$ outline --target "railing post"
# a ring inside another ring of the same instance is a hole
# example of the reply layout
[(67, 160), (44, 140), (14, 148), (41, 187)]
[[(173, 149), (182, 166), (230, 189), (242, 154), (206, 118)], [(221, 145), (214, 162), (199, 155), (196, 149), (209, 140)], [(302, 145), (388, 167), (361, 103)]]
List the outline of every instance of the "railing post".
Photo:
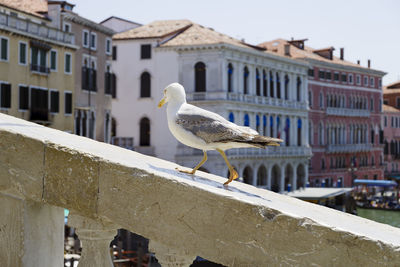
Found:
[(111, 258), (110, 243), (114, 238), (116, 236), (118, 227), (114, 224), (84, 217), (76, 214), (70, 213), (68, 220), (68, 225), (76, 228), (76, 232), (81, 242), (82, 252), (78, 267), (112, 267), (114, 266)]
[(149, 245), (149, 250), (154, 253), (162, 267), (188, 267), (192, 264), (196, 257), (196, 255), (191, 255), (186, 251), (168, 247), (158, 242), (150, 240)]

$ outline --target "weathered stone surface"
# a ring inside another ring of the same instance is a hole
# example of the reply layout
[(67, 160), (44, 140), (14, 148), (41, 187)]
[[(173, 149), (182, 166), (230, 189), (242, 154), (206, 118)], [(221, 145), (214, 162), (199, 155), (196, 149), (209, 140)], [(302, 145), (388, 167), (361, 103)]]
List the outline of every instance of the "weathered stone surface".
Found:
[(0, 190), (7, 193), (21, 197), (28, 196), (36, 201), (40, 201), (42, 197), (43, 180), (44, 146), (43, 142), (30, 138), (26, 138), (22, 135), (2, 130), (0, 130), (0, 176), (4, 178), (0, 180)]
[(396, 266), (400, 261), (400, 229), (361, 218), (237, 182), (232, 183), (226, 187), (221, 184), (227, 179), (199, 172), (194, 176), (175, 172), (175, 164), (84, 138), (42, 127), (0, 114), (0, 121), (5, 120), (26, 127), (3, 126), (0, 122), (0, 131), (13, 132), (47, 144), (45, 152), (45, 200), (54, 205), (58, 205), (79, 212), (82, 216), (108, 220), (127, 229), (142, 235), (157, 243), (174, 251), (183, 251), (185, 255), (197, 255), (228, 266), (310, 266)]
[(63, 207), (68, 207), (72, 209), (88, 216), (92, 216), (96, 213), (97, 205), (97, 199), (99, 171), (99, 165), (97, 159), (93, 156), (54, 144), (48, 143), (45, 150), (45, 167), (44, 190), (43, 198), (47, 203)]

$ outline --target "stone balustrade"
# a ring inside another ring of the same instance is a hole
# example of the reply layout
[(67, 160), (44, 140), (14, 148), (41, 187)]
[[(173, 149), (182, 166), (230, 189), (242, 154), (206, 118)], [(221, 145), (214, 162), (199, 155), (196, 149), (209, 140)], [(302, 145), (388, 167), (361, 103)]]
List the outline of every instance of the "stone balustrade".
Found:
[(327, 152), (330, 153), (348, 153), (355, 152), (353, 153), (360, 152), (367, 152), (371, 150), (373, 145), (369, 144), (330, 144), (328, 145), (327, 146)]
[(341, 116), (352, 117), (365, 117), (369, 118), (370, 116), (370, 110), (363, 109), (359, 109), (341, 108), (331, 107), (327, 107), (326, 112), (329, 115)]
[(0, 203), (2, 214), (0, 218), (0, 261), (3, 266), (61, 266), (63, 257), (63, 207), (71, 211), (70, 224), (75, 227), (83, 248), (79, 267), (96, 266), (111, 266), (110, 254), (107, 248), (118, 228), (124, 228), (150, 239), (150, 247), (163, 266), (188, 266), (195, 257), (199, 256), (227, 266), (397, 266), (400, 261), (400, 229), (375, 222), (234, 181), (228, 186), (223, 186), (224, 178), (200, 172), (195, 177), (175, 171), (176, 164), (82, 137), (69, 134), (5, 115), (0, 113)]

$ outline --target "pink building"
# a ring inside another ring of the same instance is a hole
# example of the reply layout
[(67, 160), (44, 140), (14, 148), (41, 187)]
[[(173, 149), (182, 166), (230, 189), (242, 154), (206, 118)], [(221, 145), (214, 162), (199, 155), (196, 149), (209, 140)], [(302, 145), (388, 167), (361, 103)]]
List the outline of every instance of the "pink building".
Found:
[(340, 49), (340, 58), (333, 56), (334, 48), (314, 49), (303, 45), (307, 39), (299, 40), (289, 40), (278, 39), (260, 45), (273, 52), (292, 58), (303, 60), (310, 64), (308, 84), (309, 116), (309, 142), (312, 148), (313, 156), (310, 163), (309, 180), (312, 186), (319, 186), (325, 184), (325, 186), (352, 186), (353, 180), (357, 178), (366, 179), (383, 179), (383, 131), (381, 126), (382, 98), (382, 92), (381, 79), (386, 73), (370, 68), (370, 60), (367, 68), (344, 60), (344, 49)]

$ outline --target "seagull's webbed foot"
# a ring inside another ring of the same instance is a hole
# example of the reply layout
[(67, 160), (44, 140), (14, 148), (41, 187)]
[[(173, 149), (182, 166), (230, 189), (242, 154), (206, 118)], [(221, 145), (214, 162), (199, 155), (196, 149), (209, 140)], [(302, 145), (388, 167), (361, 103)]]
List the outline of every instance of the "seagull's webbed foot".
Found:
[(177, 166), (175, 169), (176, 170), (180, 172), (193, 175), (196, 171), (195, 169), (194, 171), (194, 169), (190, 171), (178, 168)]
[(224, 185), (228, 185), (231, 182), (239, 177), (239, 176), (235, 169), (233, 167), (231, 170), (230, 168), (230, 173), (229, 180), (224, 183)]

